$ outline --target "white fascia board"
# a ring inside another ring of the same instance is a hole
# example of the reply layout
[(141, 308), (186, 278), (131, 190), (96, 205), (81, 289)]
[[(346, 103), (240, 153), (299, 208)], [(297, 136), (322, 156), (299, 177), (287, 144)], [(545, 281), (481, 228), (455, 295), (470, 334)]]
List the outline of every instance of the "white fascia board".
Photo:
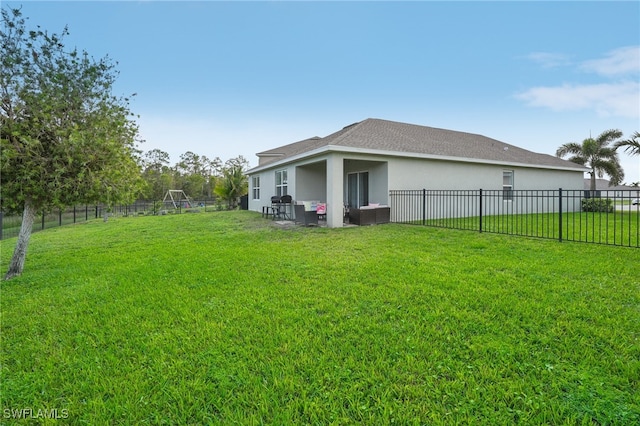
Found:
[(446, 161), (479, 164), (487, 164), (504, 166), (567, 171), (580, 172), (587, 172), (591, 170), (585, 167), (579, 168), (554, 166), (513, 162), (508, 162), (462, 157), (446, 156), (418, 153), (380, 150), (365, 148), (359, 148), (331, 145), (327, 145), (314, 150), (305, 152), (285, 159), (249, 170), (246, 174), (251, 174), (274, 168), (309, 157), (329, 152), (335, 152), (382, 156), (402, 157), (407, 158), (427, 159), (439, 161)]
[(260, 158), (269, 157), (282, 157), (285, 155), (281, 153), (276, 153), (266, 154), (260, 153), (262, 154), (256, 155)]
[(306, 158), (311, 157), (327, 152), (332, 151), (331, 146), (322, 146), (322, 147), (293, 156), (284, 158), (284, 159), (267, 164), (262, 166), (258, 166), (245, 172), (245, 174), (252, 174), (260, 172), (271, 169), (277, 168), (289, 163), (295, 162)]

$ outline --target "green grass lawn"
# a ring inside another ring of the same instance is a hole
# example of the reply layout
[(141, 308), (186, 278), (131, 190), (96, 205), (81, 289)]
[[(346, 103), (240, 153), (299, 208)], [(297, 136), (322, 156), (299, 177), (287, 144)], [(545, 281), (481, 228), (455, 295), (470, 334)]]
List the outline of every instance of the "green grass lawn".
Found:
[[(630, 211), (618, 211), (610, 213), (588, 212), (562, 213), (562, 229), (560, 233), (560, 219), (557, 213), (548, 213), (513, 215), (483, 216), (482, 221), (482, 232), (509, 234), (541, 238), (560, 239), (570, 241), (615, 245), (640, 248), (640, 216), (637, 211)], [(428, 226), (432, 226), (479, 231), (480, 227), (480, 217), (470, 217), (433, 219), (423, 222)], [(424, 224), (419, 219), (412, 224)]]
[[(46, 230), (33, 235), (23, 276), (1, 284), (1, 424), (13, 424), (12, 410), (32, 409), (24, 424), (57, 422), (32, 418), (55, 409), (63, 424), (474, 424), (627, 425), (640, 423), (640, 250), (396, 224), (339, 229), (311, 228), (280, 229), (253, 212), (219, 212), (167, 216), (114, 218)], [(0, 265), (5, 272), (16, 239), (1, 241)]]

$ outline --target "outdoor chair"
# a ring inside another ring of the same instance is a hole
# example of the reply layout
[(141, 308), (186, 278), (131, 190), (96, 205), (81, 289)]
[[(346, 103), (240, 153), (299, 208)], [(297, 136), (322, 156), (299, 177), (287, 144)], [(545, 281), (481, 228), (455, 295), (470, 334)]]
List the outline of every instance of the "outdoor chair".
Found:
[(326, 220), (326, 203), (317, 203), (316, 211), (318, 220)]
[(318, 216), (316, 211), (309, 211), (305, 210), (304, 204), (294, 204), (295, 222), (297, 223), (301, 223), (305, 226), (318, 225)]

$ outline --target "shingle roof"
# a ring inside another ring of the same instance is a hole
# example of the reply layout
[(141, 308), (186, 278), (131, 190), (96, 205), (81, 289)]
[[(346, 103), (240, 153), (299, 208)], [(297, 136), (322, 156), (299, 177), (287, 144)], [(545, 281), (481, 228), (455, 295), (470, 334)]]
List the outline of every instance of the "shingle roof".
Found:
[(323, 138), (315, 137), (258, 153), (260, 160), (260, 166), (273, 162), (296, 156), (325, 147), (338, 147), (389, 153), (394, 155), (415, 154), (427, 156), (482, 160), (510, 164), (517, 163), (521, 164), (584, 170), (583, 166), (549, 155), (532, 152), (503, 142), (480, 135), (462, 132), (370, 118), (353, 124)]

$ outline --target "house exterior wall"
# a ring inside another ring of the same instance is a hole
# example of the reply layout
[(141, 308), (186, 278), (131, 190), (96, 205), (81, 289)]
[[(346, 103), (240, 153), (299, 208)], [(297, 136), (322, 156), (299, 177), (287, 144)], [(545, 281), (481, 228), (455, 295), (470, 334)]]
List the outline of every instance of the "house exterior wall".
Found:
[(557, 189), (581, 189), (583, 180), (583, 172), (567, 171), (487, 164), (419, 159), (395, 158), (389, 160), (389, 189), (456, 189), (460, 190), (479, 189), (491, 189), (498, 190), (502, 189), (503, 170), (514, 170), (514, 190)]
[[(276, 195), (276, 172), (282, 170), (287, 170), (287, 193), (291, 194), (295, 193), (295, 168), (290, 166), (282, 166), (249, 175), (249, 210), (261, 212), (263, 206), (271, 206), (271, 197)], [(253, 199), (253, 179), (256, 175), (260, 178), (260, 199)]]
[(307, 200), (326, 201), (327, 193), (326, 164), (326, 160), (322, 160), (322, 161), (304, 165), (297, 165), (295, 168), (296, 189), (295, 196), (297, 200)]
[[(389, 190), (401, 189), (458, 190), (503, 190), (503, 171), (508, 170), (514, 173), (513, 190), (580, 190), (583, 186), (583, 173), (579, 171), (570, 171), (492, 164), (414, 158), (394, 157), (361, 153), (330, 152), (317, 156), (267, 169), (250, 175), (249, 184), (249, 210), (260, 212), (263, 206), (269, 206), (271, 197), (276, 194), (275, 172), (287, 169), (288, 181), (287, 193), (293, 196), (294, 200), (316, 200), (326, 202), (328, 225), (332, 227), (343, 226), (343, 207), (346, 200), (348, 173), (365, 171), (369, 172), (369, 203), (390, 204)], [(260, 199), (253, 199), (252, 176), (260, 176)], [(564, 205), (563, 211), (571, 211), (580, 207)], [(549, 210), (555, 210), (556, 206), (549, 206)]]
[[(249, 204), (248, 209), (254, 211), (261, 212), (263, 206), (271, 206), (271, 196), (276, 195), (276, 172), (282, 170), (287, 170), (287, 194), (292, 195), (295, 200), (312, 200), (325, 201), (327, 197), (327, 182), (326, 169), (327, 155), (319, 158), (309, 159), (302, 161), (277, 166), (255, 173), (249, 174)], [(260, 199), (255, 199), (252, 197), (253, 191), (253, 176), (260, 176)]]
[[(569, 190), (579, 189), (583, 179), (583, 172), (530, 168), (496, 164), (479, 164), (460, 162), (398, 158), (389, 162), (389, 190), (418, 190), (422, 189), (433, 190), (456, 190), (461, 191), (482, 189), (484, 193), (483, 213), (489, 215), (508, 213), (513, 214), (540, 213), (558, 212), (559, 208), (559, 201), (556, 195), (558, 189)], [(460, 193), (448, 195), (444, 194), (430, 199), (427, 204), (437, 203), (425, 207), (431, 210), (430, 218), (475, 216), (479, 210), (479, 199), (475, 196), (461, 197)], [(516, 195), (510, 201), (503, 198), (503, 171), (513, 171), (513, 189)], [(564, 198), (563, 211), (580, 211), (580, 199), (573, 198)], [(519, 199), (518, 191), (536, 191), (534, 196)], [(407, 220), (401, 211), (396, 208), (393, 219), (400, 221)]]
[[(274, 192), (275, 186), (275, 175), (273, 171), (263, 172), (253, 174), (249, 176), (249, 210), (260, 211), (263, 205), (270, 205), (270, 197), (276, 193)], [(259, 192), (259, 198), (255, 199), (254, 194), (253, 177), (258, 177), (260, 181)]]

